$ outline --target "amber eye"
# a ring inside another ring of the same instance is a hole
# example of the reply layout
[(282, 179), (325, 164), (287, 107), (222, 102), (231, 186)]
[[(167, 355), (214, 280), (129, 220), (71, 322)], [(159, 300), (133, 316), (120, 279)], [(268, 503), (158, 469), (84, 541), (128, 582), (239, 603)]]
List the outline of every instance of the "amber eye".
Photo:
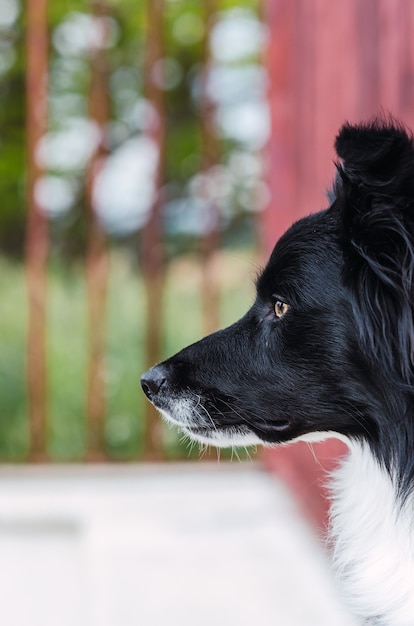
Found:
[(276, 317), (280, 319), (284, 316), (290, 307), (287, 303), (279, 299), (275, 300), (274, 308)]

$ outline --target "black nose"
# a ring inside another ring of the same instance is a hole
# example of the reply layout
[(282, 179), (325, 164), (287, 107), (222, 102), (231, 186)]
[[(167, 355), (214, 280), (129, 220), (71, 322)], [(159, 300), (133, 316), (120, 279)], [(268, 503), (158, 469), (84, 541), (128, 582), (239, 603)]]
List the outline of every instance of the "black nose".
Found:
[(159, 365), (154, 367), (147, 371), (142, 375), (140, 380), (142, 388), (146, 396), (150, 399), (157, 395), (159, 391), (162, 386), (166, 381), (166, 370), (163, 365)]

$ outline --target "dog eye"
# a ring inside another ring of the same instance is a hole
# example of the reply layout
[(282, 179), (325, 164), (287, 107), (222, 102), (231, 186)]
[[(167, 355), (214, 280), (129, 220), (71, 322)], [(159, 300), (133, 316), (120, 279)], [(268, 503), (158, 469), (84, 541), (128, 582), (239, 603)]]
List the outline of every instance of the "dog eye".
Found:
[(274, 308), (275, 314), (278, 319), (282, 318), (286, 313), (290, 307), (287, 303), (279, 299), (275, 300)]

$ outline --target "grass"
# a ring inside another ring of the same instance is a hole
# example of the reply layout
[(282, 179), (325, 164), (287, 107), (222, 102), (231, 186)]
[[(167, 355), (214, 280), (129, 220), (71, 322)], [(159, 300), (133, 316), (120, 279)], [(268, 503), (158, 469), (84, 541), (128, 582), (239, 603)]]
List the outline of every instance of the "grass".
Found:
[[(86, 289), (82, 265), (63, 266), (55, 263), (50, 267), (48, 277), (48, 436), (49, 454), (53, 460), (82, 459), (86, 451), (85, 403), (87, 356)], [(139, 458), (142, 453), (143, 409), (144, 398), (139, 387), (139, 377), (144, 367), (143, 348), (144, 327), (143, 310), (143, 288), (135, 263), (126, 253), (112, 252), (107, 309), (106, 381), (107, 404), (105, 435), (108, 455), (118, 459)], [(27, 310), (24, 267), (0, 258), (0, 285), (3, 297), (0, 303), (0, 331), (2, 339), (0, 358), (0, 456), (4, 459), (24, 459), (28, 449), (28, 408), (25, 377)], [(201, 337), (201, 313), (199, 304), (200, 268), (192, 257), (175, 260), (169, 267), (163, 304), (164, 320), (163, 353), (167, 356)], [(230, 324), (245, 311), (253, 299), (252, 279), (256, 270), (251, 261), (252, 254), (243, 250), (223, 253), (220, 262), (221, 313), (222, 325)], [(167, 428), (164, 432), (164, 444), (167, 456), (184, 459), (189, 453), (185, 444), (181, 444), (178, 433)]]

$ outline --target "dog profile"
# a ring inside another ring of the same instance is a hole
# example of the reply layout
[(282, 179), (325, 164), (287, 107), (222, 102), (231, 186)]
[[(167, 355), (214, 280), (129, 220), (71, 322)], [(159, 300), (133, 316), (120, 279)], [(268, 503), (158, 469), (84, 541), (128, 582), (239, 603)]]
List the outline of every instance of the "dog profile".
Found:
[(315, 441), (337, 436), (346, 442), (350, 451), (333, 479), (331, 517), (334, 563), (346, 600), (362, 622), (382, 626), (414, 626), (414, 151), (412, 135), (400, 124), (392, 120), (378, 119), (362, 125), (344, 124), (336, 139), (337, 173), (327, 209), (299, 220), (280, 238), (256, 284), (257, 292), (254, 304), (241, 319), (229, 327), (208, 336), (146, 372), (141, 379), (143, 391), (164, 417), (196, 440), (218, 446), (261, 444), (274, 445), (301, 439)]

